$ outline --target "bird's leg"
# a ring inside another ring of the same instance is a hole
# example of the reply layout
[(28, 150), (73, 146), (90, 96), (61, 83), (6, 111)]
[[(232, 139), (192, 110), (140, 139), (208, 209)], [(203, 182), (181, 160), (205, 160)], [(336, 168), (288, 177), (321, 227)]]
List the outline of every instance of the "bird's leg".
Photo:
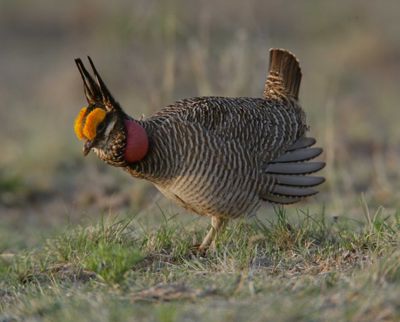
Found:
[(199, 252), (203, 252), (207, 250), (212, 243), (212, 247), (215, 247), (215, 240), (217, 236), (218, 232), (219, 232), (226, 222), (226, 219), (214, 216), (211, 219), (211, 227), (209, 231), (203, 240), (201, 244), (198, 249)]

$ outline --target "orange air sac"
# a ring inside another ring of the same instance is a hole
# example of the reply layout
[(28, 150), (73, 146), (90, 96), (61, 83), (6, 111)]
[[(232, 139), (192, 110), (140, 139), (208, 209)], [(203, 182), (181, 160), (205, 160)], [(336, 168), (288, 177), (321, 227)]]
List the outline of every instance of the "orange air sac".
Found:
[(125, 160), (129, 163), (137, 162), (143, 159), (147, 153), (149, 145), (148, 141), (148, 137), (146, 132), (144, 128), (135, 121), (133, 120), (125, 120), (124, 122), (126, 127), (127, 139), (125, 153)]

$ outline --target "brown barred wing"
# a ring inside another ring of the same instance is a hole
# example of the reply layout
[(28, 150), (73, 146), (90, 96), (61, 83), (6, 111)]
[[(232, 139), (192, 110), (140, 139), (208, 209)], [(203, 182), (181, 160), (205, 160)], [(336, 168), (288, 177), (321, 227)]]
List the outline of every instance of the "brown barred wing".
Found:
[(229, 141), (233, 141), (237, 144), (247, 149), (251, 150), (255, 157), (259, 158), (263, 162), (268, 162), (280, 155), (300, 137), (304, 135), (307, 127), (303, 120), (304, 120), (302, 113), (297, 106), (289, 106), (270, 100), (254, 98), (201, 97), (187, 100), (186, 107), (172, 110), (168, 117), (165, 113), (164, 117), (180, 118), (187, 122), (200, 125), (206, 130), (223, 139)]

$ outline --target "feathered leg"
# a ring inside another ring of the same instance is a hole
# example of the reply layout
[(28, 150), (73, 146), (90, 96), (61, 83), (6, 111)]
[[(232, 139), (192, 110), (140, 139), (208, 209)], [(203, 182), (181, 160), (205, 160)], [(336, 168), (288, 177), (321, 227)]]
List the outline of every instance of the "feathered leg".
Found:
[(211, 219), (211, 226), (212, 226), (200, 245), (198, 249), (199, 252), (203, 252), (207, 250), (211, 244), (212, 249), (213, 248), (215, 247), (215, 240), (217, 236), (217, 235), (227, 221), (227, 219), (222, 218), (213, 216)]

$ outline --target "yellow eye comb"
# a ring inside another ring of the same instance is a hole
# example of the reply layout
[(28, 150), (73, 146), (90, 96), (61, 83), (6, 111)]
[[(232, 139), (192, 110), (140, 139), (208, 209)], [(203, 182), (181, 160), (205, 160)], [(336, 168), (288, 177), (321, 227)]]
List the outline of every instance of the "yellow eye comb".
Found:
[(84, 138), (89, 140), (93, 140), (96, 135), (97, 127), (104, 119), (106, 115), (106, 111), (101, 108), (96, 108), (87, 115), (86, 120), (83, 126), (83, 119), (85, 115), (87, 109), (83, 108), (79, 113), (75, 121), (74, 129), (77, 136), (80, 140)]
[(84, 138), (83, 131), (83, 119), (85, 115), (87, 108), (85, 107), (81, 109), (78, 115), (75, 120), (74, 125), (74, 129), (75, 133), (79, 140), (81, 140)]

